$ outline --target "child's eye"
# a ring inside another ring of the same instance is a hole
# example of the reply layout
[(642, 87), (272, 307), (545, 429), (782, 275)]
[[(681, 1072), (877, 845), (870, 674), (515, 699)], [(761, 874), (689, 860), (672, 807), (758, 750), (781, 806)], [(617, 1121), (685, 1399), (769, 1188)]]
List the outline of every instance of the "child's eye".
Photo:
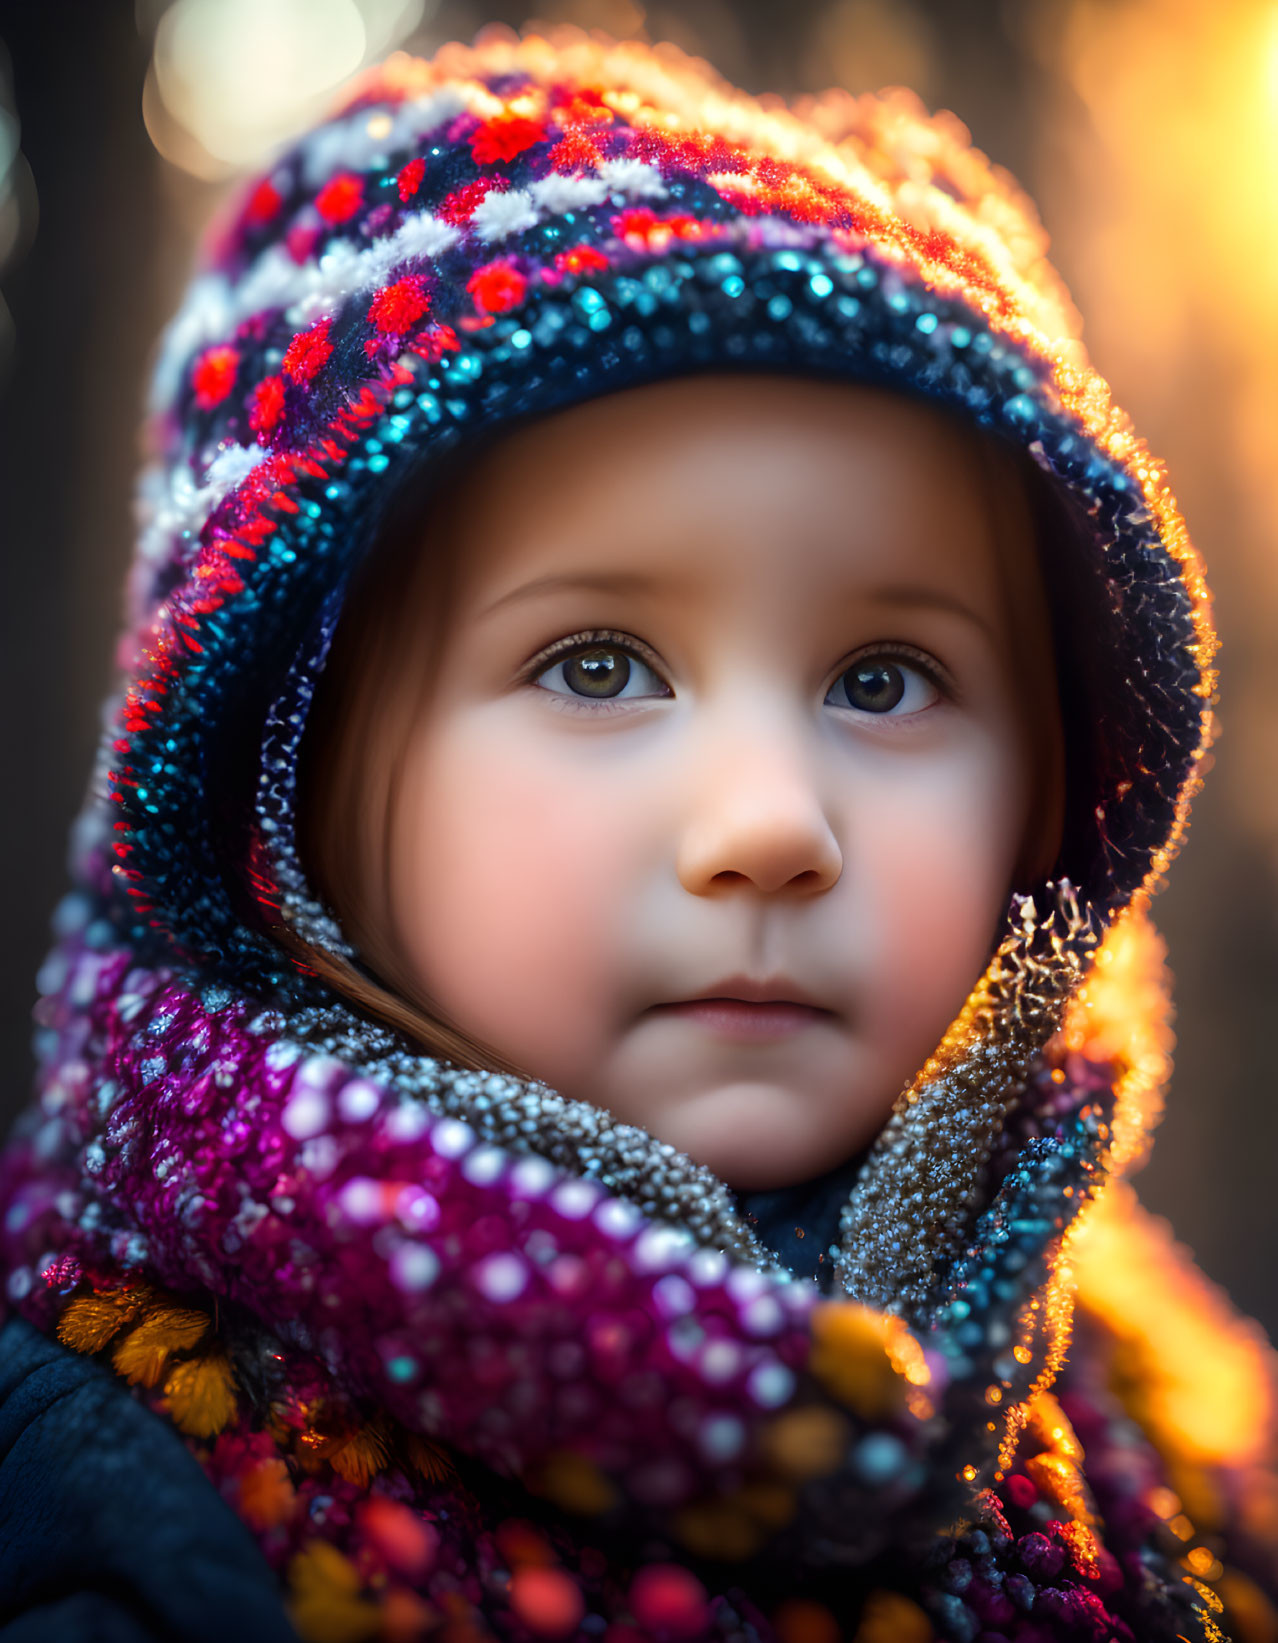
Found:
[[(599, 633), (562, 640), (539, 659), (525, 676), (528, 682), (566, 700), (565, 705), (668, 697), (674, 694), (652, 664), (639, 654), (634, 642)], [(864, 654), (841, 673), (825, 699), (828, 704), (878, 716), (904, 717), (920, 712), (939, 700), (941, 690), (922, 663), (912, 663), (899, 654)]]
[(669, 696), (669, 688), (652, 667), (630, 648), (611, 642), (578, 643), (534, 675), (531, 681), (557, 695), (572, 697), (582, 701)]
[(941, 697), (938, 687), (922, 668), (897, 657), (870, 654), (858, 659), (839, 676), (827, 697), (830, 704), (874, 715), (902, 717), (919, 712), (933, 705)]

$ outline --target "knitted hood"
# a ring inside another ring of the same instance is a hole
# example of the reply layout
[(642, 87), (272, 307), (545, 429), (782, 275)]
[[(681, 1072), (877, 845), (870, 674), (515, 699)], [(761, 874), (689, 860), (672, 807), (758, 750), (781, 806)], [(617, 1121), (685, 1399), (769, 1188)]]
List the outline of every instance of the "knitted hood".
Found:
[[(246, 190), (218, 232), (161, 349), (120, 689), (75, 847), (75, 880), (41, 984), (42, 1100), (10, 1150), (4, 1179), (9, 1297), (38, 1318), (104, 1275), (220, 1297), (414, 1432), (434, 1436), (577, 1509), (670, 1514), (699, 1500), (739, 1551), (774, 1536), (807, 1562), (856, 1562), (917, 1515), (950, 1512), (992, 1476), (1031, 1386), (1049, 1381), (1068, 1322), (1059, 1244), (1095, 1188), (1137, 1151), (1163, 1061), (1142, 911), (1179, 842), (1210, 728), (1214, 642), (1201, 575), (1165, 478), (1087, 361), (1031, 208), (949, 117), (929, 118), (906, 96), (755, 102), (676, 53), (567, 35), (447, 47), (430, 63), (395, 57), (359, 84), (347, 105)], [(308, 886), (294, 847), (294, 772), (307, 710), (348, 581), (401, 487), (503, 422), (683, 371), (799, 371), (925, 395), (1027, 452), (1042, 474), (1069, 576), (1088, 591), (1097, 641), (1075, 684), (1091, 720), (1072, 767), (1073, 817), (1053, 878), (1013, 902), (992, 964), (846, 1190), (833, 1270), (837, 1302), (826, 1303), (761, 1244), (725, 1184), (669, 1147), (536, 1083), (448, 1066), (361, 1019), (288, 954), (287, 930), (349, 956), (342, 933)], [(783, 1507), (745, 1506), (742, 1478), (782, 1479)], [(568, 1398), (570, 1342), (595, 1393)], [(687, 1544), (715, 1538), (693, 1515)]]

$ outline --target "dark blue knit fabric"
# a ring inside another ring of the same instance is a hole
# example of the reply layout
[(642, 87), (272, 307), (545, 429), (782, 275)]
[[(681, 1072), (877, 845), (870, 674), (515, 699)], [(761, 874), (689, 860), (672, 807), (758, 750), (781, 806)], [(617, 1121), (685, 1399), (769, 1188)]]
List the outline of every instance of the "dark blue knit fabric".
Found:
[(223, 1502), (174, 1431), (134, 1399), (124, 1384), (92, 1360), (65, 1349), (18, 1318), (0, 1329), (0, 1640), (4, 1643), (147, 1643), (175, 1638), (188, 1643), (298, 1643), (280, 1600), (279, 1584), (246, 1528)]

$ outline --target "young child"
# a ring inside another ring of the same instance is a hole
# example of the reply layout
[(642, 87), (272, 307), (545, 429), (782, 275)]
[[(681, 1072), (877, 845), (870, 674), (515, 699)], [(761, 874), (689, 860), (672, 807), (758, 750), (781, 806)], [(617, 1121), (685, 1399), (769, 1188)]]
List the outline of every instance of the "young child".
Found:
[(1269, 1350), (1142, 1215), (1120, 1176), (1141, 1154), (1167, 1068), (1166, 990), (1145, 907), (1178, 845), (1210, 732), (1214, 642), (1201, 575), (1165, 480), (1085, 360), (1030, 210), (954, 126), (899, 98), (755, 103), (673, 53), (564, 33), (394, 59), (242, 197), (165, 341), (124, 672), (38, 1005), (41, 1091), (0, 1172), (9, 1319), (0, 1348), (1, 1637), (167, 1637), (685, 1640), (1217, 1639), (1278, 1637)]

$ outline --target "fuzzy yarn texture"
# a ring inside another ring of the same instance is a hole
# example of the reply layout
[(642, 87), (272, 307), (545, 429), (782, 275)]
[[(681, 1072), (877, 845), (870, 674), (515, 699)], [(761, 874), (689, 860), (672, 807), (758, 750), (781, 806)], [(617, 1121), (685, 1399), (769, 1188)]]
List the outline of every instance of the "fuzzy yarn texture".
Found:
[[(76, 1351), (97, 1356), (177, 1430), (262, 1548), (303, 1637), (791, 1642), (1273, 1638), (1278, 1513), (1269, 1350), (1141, 1212), (1121, 1176), (1143, 1153), (1167, 1072), (1166, 986), (1146, 906), (1178, 846), (1211, 732), (1215, 642), (1202, 575), (1165, 477), (1087, 360), (1032, 209), (950, 117), (930, 118), (906, 95), (755, 101), (673, 52), (567, 33), (447, 47), (428, 63), (397, 56), (357, 84), (344, 107), (244, 190), (217, 229), (159, 355), (122, 672), (39, 991), (37, 1098), (0, 1161), (1, 1250), (8, 1306)], [(361, 1018), (291, 954), (290, 934), (351, 959), (344, 934), (308, 885), (294, 843), (296, 753), (346, 585), (402, 487), (508, 421), (672, 374), (710, 369), (799, 371), (927, 396), (1029, 453), (1069, 525), (1059, 539), (1106, 614), (1086, 809), (1051, 880), (1013, 901), (991, 966), (848, 1187), (821, 1285), (795, 1275), (713, 1174), (632, 1127), (535, 1083), (449, 1065)]]

